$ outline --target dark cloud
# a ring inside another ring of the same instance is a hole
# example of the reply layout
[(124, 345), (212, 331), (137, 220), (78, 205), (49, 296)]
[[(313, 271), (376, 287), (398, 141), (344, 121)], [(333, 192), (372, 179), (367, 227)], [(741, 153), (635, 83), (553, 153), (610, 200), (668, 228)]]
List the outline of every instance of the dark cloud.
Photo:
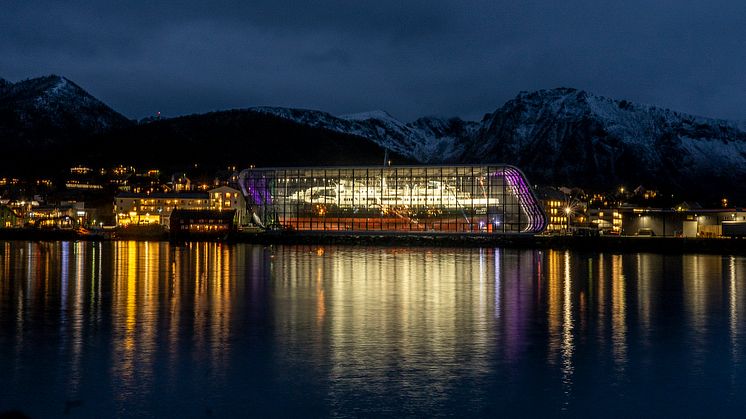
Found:
[(746, 78), (741, 70), (746, 66), (746, 3), (739, 1), (704, 2), (687, 0), (573, 1), (400, 1), (355, 2), (347, 0), (305, 1), (145, 1), (109, 2), (37, 0), (33, 2), (9, 0), (0, 15), (0, 77), (12, 80), (52, 73), (66, 75), (129, 117), (141, 117), (159, 110), (168, 116), (237, 107), (272, 105), (317, 108), (340, 114), (382, 108), (406, 120), (428, 114), (476, 118), (493, 110), (521, 90), (570, 86), (609, 96), (649, 103), (697, 114), (734, 119), (746, 119)]

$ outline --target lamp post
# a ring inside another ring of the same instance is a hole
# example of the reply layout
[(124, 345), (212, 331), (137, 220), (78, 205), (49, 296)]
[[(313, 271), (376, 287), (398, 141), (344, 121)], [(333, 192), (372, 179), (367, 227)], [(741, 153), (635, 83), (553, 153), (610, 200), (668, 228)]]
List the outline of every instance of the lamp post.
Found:
[(567, 230), (569, 234), (570, 226), (570, 219), (571, 209), (570, 207), (566, 207), (565, 209), (567, 224)]

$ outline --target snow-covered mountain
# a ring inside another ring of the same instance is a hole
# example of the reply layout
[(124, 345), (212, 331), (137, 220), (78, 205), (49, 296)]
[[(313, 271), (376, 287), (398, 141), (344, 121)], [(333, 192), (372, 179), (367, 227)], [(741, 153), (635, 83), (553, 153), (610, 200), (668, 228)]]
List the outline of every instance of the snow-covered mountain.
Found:
[(259, 107), (248, 110), (284, 118), (306, 126), (324, 129), (365, 138), (384, 148), (423, 163), (431, 163), (443, 161), (456, 161), (464, 151), (462, 140), (473, 135), (478, 127), (477, 123), (454, 118), (446, 120), (437, 118), (421, 118), (411, 123), (403, 123), (384, 111), (378, 111), (338, 116), (319, 111), (284, 108)]
[(719, 193), (727, 193), (726, 188), (736, 188), (736, 194), (746, 195), (737, 178), (746, 175), (746, 132), (743, 125), (735, 122), (694, 116), (656, 107), (607, 98), (570, 88), (559, 88), (532, 92), (523, 92), (477, 123), (459, 119), (422, 118), (407, 124), (382, 111), (336, 117), (324, 112), (278, 108), (255, 108), (251, 110), (272, 114), (305, 125), (363, 137), (381, 146), (423, 163), (496, 162), (513, 164), (523, 169), (535, 183), (572, 185), (597, 189), (609, 189), (619, 185), (642, 185), (679, 191), (695, 188), (705, 191), (717, 189)]
[[(64, 77), (49, 76), (12, 83), (0, 78), (0, 144), (3, 148), (0, 163), (10, 168), (31, 156), (38, 156), (40, 164), (63, 165), (61, 150), (73, 150), (76, 157), (85, 149), (97, 149), (91, 158), (98, 159), (107, 154), (106, 144), (143, 138), (150, 142), (144, 148), (157, 143), (174, 144), (169, 150), (181, 149), (176, 144), (188, 144), (207, 160), (218, 161), (227, 153), (247, 161), (265, 164), (316, 164), (336, 162), (358, 163), (382, 160), (386, 148), (394, 158), (394, 162), (449, 163), (507, 163), (521, 167), (533, 183), (576, 186), (593, 189), (606, 190), (624, 185), (688, 192), (692, 195), (717, 194), (746, 197), (746, 190), (741, 181), (746, 175), (746, 125), (729, 121), (698, 117), (656, 107), (607, 98), (570, 88), (523, 92), (477, 122), (453, 118), (426, 117), (410, 122), (403, 122), (383, 111), (336, 116), (322, 111), (271, 107), (262, 107), (167, 119), (138, 126), (104, 104)], [(289, 158), (287, 147), (297, 148), (297, 157)], [(90, 138), (85, 148), (76, 139)], [(220, 144), (226, 150), (215, 150), (214, 144)], [(264, 150), (258, 154), (239, 150)], [(158, 164), (154, 156), (147, 164)], [(133, 152), (142, 154), (136, 146)]]
[(726, 188), (744, 189), (735, 179), (746, 174), (746, 133), (738, 123), (694, 116), (652, 106), (634, 104), (627, 101), (610, 99), (574, 89), (561, 88), (521, 94), (493, 113), (484, 118), (476, 135), (470, 139), (462, 160), (495, 160), (516, 164), (528, 173), (535, 182), (583, 185), (590, 187), (607, 188), (622, 184), (641, 184), (681, 191), (691, 188), (727, 192)]
[(103, 132), (132, 124), (129, 120), (106, 105), (66, 78), (55, 75), (51, 75), (12, 83), (5, 80), (0, 80), (0, 141), (26, 142), (30, 145), (36, 145), (75, 135), (86, 135)]

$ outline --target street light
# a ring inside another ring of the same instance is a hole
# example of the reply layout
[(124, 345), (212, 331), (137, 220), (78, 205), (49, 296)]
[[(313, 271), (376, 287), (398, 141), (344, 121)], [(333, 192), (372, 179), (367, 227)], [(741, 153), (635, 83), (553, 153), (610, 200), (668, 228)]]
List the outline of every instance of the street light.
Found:
[(565, 209), (567, 224), (567, 229), (569, 232), (570, 226), (570, 219), (571, 209), (570, 207), (566, 207)]

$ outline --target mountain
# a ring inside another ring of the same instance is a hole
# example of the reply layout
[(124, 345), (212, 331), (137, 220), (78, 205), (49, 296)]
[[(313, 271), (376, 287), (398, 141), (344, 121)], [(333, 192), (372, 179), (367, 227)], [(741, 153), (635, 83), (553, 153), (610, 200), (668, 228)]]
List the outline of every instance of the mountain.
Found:
[[(71, 143), (81, 138), (129, 126), (132, 122), (106, 105), (66, 78), (54, 75), (20, 81), (16, 83), (0, 80), (0, 146), (4, 151), (0, 163), (20, 170), (27, 166), (49, 164), (50, 160), (62, 154), (73, 154), (68, 148)], [(17, 156), (23, 156), (23, 167), (21, 167)]]
[[(206, 168), (223, 169), (229, 165), (244, 167), (254, 165), (262, 167), (281, 166), (382, 164), (386, 149), (362, 137), (325, 128), (319, 125), (324, 118), (310, 118), (316, 125), (310, 126), (263, 112), (251, 110), (231, 110), (159, 120), (107, 132), (93, 137), (78, 147), (87, 150), (87, 161), (94, 161), (98, 165), (130, 164), (142, 167), (152, 166), (167, 170), (182, 170), (195, 164)], [(399, 163), (415, 163), (411, 159), (392, 151), (389, 155)], [(107, 144), (120, 144), (115, 153), (111, 153)]]
[(729, 121), (699, 117), (656, 107), (607, 98), (572, 88), (559, 88), (532, 92), (523, 92), (477, 123), (457, 119), (423, 118), (404, 124), (382, 111), (337, 117), (323, 112), (272, 108), (256, 108), (260, 112), (268, 112), (296, 123), (363, 137), (381, 146), (423, 163), (471, 163), (488, 162), (513, 164), (521, 168), (534, 183), (578, 186), (595, 190), (610, 190), (622, 185), (658, 188), (684, 195), (712, 198), (717, 194), (746, 197), (746, 192), (740, 180), (746, 173), (746, 132), (743, 125)]
[(633, 186), (640, 184), (678, 192), (723, 193), (732, 190), (744, 196), (743, 184), (737, 179), (746, 174), (746, 133), (741, 125), (734, 122), (698, 117), (652, 106), (634, 104), (624, 100), (614, 100), (574, 89), (560, 88), (521, 94), (482, 120), (480, 128), (474, 137), (468, 138), (462, 161), (479, 159), (509, 162), (522, 168), (534, 182), (573, 185), (607, 190), (622, 184)]
[(0, 78), (0, 168), (6, 172), (59, 170), (78, 162), (96, 166), (119, 163), (154, 166), (167, 170), (197, 163), (220, 168), (227, 164), (268, 166), (297, 165), (381, 164), (386, 153), (395, 164), (418, 163), (507, 163), (521, 167), (533, 183), (576, 186), (599, 191), (642, 185), (692, 198), (724, 196), (746, 199), (746, 190), (741, 181), (746, 174), (746, 126), (734, 122), (693, 116), (657, 107), (602, 97), (581, 90), (562, 88), (521, 93), (479, 121), (467, 121), (457, 118), (426, 117), (405, 123), (383, 111), (337, 116), (317, 110), (265, 107), (207, 113), (135, 124), (63, 77), (49, 76), (12, 83)]
[(422, 163), (432, 163), (448, 160), (456, 160), (463, 152), (461, 140), (471, 136), (477, 127), (476, 123), (454, 118), (446, 120), (437, 118), (421, 118), (411, 123), (403, 123), (384, 111), (375, 111), (341, 116), (337, 117), (325, 112), (309, 110), (282, 108), (259, 107), (248, 109), (255, 112), (269, 114), (311, 127), (324, 129), (368, 139), (381, 147)]

